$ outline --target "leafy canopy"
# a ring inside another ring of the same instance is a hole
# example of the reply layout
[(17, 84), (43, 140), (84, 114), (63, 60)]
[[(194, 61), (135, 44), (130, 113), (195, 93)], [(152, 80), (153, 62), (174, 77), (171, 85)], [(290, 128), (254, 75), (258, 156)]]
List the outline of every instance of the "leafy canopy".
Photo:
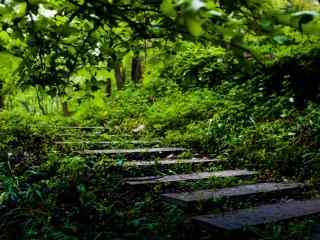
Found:
[[(117, 61), (130, 51), (138, 52), (145, 46), (144, 41), (149, 40), (151, 47), (163, 44), (162, 38), (174, 41), (181, 38), (198, 38), (204, 41), (213, 41), (218, 44), (243, 48), (243, 38), (245, 34), (274, 35), (284, 26), (291, 26), (305, 33), (320, 34), (319, 3), (311, 0), (302, 1), (298, 0), (268, 0), (264, 1), (254, 0), (245, 1), (241, 0), (218, 0), (214, 1), (198, 0), (144, 0), (140, 1), (116, 0), (2, 0), (0, 6), (0, 51), (4, 54), (10, 54), (20, 59), (21, 63), (18, 70), (20, 86), (38, 86), (46, 91), (52, 96), (65, 94), (68, 87), (78, 88), (79, 83), (76, 79), (85, 77), (89, 82), (95, 83), (95, 77), (100, 69), (113, 69)], [(88, 73), (78, 76), (84, 69)], [(8, 64), (8, 68), (13, 68), (12, 64)]]

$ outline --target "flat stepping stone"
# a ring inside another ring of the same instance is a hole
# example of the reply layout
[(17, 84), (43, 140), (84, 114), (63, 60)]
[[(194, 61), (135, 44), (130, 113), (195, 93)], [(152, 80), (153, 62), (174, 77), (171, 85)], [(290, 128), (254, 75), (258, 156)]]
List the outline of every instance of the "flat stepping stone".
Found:
[(105, 129), (105, 127), (97, 126), (81, 126), (83, 127), (79, 126), (58, 126), (54, 128), (63, 129)]
[(258, 206), (258, 207), (218, 214), (198, 216), (191, 219), (197, 224), (200, 224), (213, 231), (219, 230), (226, 231), (233, 231), (242, 229), (246, 227), (256, 226), (270, 223), (274, 223), (286, 220), (314, 215), (320, 213), (320, 199), (315, 199), (311, 200), (297, 201), (292, 201), (281, 203)]
[(212, 163), (216, 162), (214, 163), (222, 162), (221, 160), (215, 159), (163, 159), (165, 160), (151, 161), (129, 161), (124, 163), (124, 166), (127, 166), (132, 167), (130, 166), (136, 167), (140, 167), (158, 165), (165, 165), (184, 164), (195, 164)]
[(320, 233), (312, 233), (311, 236), (311, 238), (309, 239), (314, 240), (320, 240)]
[(56, 143), (54, 144), (61, 145), (70, 145), (85, 144), (104, 144), (108, 145), (112, 143), (113, 142), (107, 141), (96, 142), (90, 141), (57, 141), (53, 143)]
[(316, 224), (312, 227), (311, 238), (309, 239), (314, 240), (320, 240), (320, 224)]
[(147, 141), (133, 140), (131, 140), (126, 141), (56, 141), (55, 144), (60, 145), (69, 145), (86, 144), (98, 144), (105, 145), (120, 144), (124, 143), (125, 144), (152, 144), (161, 143), (161, 141)]
[(99, 150), (91, 150), (75, 151), (75, 153), (78, 153), (86, 155), (93, 155), (104, 154), (109, 155), (122, 154), (126, 155), (127, 154), (134, 154), (153, 153), (180, 153), (185, 151), (188, 149), (182, 148), (141, 148), (137, 149), (119, 149)]
[(298, 183), (257, 183), (259, 184), (244, 185), (233, 187), (226, 188), (215, 190), (203, 190), (190, 192), (161, 194), (161, 196), (164, 200), (172, 202), (178, 205), (186, 207), (199, 202), (205, 202), (211, 200), (216, 201), (214, 200), (238, 198), (252, 196), (260, 194), (269, 193), (280, 193), (292, 190), (296, 190), (300, 189), (305, 185)]
[(128, 178), (126, 179), (126, 183), (130, 185), (144, 185), (148, 184), (165, 183), (176, 182), (187, 181), (198, 180), (207, 179), (213, 177), (217, 177), (221, 178), (228, 177), (247, 177), (252, 176), (257, 174), (257, 172), (250, 171), (246, 170), (225, 170), (227, 171), (209, 172), (202, 172), (190, 174), (173, 175), (165, 176), (154, 176), (144, 177)]
[(101, 135), (101, 133), (100, 132), (96, 132), (92, 133), (93, 132), (87, 133), (82, 132), (74, 133), (70, 133), (66, 132), (68, 133), (57, 133), (57, 136), (64, 137), (76, 137), (81, 136), (92, 137), (96, 137), (97, 135)]

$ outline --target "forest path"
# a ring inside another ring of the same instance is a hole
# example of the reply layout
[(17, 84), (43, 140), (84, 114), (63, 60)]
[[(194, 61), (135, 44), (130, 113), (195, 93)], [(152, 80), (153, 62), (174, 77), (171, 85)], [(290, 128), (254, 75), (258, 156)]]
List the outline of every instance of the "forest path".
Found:
[[(256, 227), (320, 214), (320, 199), (314, 198), (306, 194), (311, 187), (303, 183), (287, 182), (277, 182), (261, 181), (263, 173), (242, 169), (234, 169), (227, 165), (224, 160), (215, 159), (203, 154), (192, 153), (187, 149), (180, 147), (163, 147), (159, 139), (146, 140), (146, 139), (139, 140), (128, 137), (118, 136), (116, 140), (112, 140), (116, 135), (105, 135), (108, 141), (96, 140), (98, 136), (105, 134), (102, 127), (63, 127), (61, 137), (56, 143), (60, 148), (66, 146), (71, 154), (93, 158), (108, 157), (111, 164), (118, 166), (122, 167), (124, 171), (137, 170), (141, 176), (125, 177), (123, 183), (139, 191), (150, 191), (155, 185), (160, 186), (161, 191), (157, 193), (160, 200), (171, 203), (184, 210), (188, 216), (193, 227), (193, 232), (198, 239), (200, 232), (212, 233), (216, 239), (255, 239), (253, 234)], [(187, 182), (192, 186), (185, 191), (178, 188), (180, 182)], [(320, 239), (316, 229), (312, 236), (313, 240)], [(207, 184), (201, 184), (203, 180), (209, 181), (209, 189)], [(250, 179), (245, 181), (239, 179)]]

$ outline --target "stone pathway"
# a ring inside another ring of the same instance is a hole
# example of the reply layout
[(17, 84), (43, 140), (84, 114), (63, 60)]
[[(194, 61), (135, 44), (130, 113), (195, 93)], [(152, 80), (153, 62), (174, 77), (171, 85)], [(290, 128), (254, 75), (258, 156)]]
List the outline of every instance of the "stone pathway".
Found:
[[(266, 198), (270, 195), (276, 202), (272, 204), (259, 203), (251, 208), (240, 209), (231, 211), (229, 210), (219, 213), (196, 216), (192, 216), (192, 221), (196, 227), (202, 228), (210, 231), (231, 232), (241, 229), (250, 231), (250, 227), (290, 220), (294, 218), (300, 218), (320, 214), (320, 199), (292, 200), (288, 200), (287, 196), (293, 193), (302, 192), (309, 186), (301, 183), (284, 183), (264, 182), (252, 184), (242, 184), (235, 186), (217, 189), (204, 189), (196, 191), (186, 192), (172, 192), (160, 194), (160, 199), (183, 208), (188, 208), (191, 213), (193, 208), (199, 203), (203, 203), (212, 202), (216, 204), (222, 204), (219, 200), (232, 200), (246, 202), (254, 197), (262, 196), (262, 198)], [(156, 147), (124, 149), (90, 149), (74, 150), (72, 154), (94, 157), (100, 157), (104, 155), (117, 158), (120, 156), (126, 159), (121, 166), (132, 168), (143, 168), (149, 166), (166, 166), (170, 168), (177, 165), (218, 164), (224, 161), (215, 159), (203, 158), (177, 159), (178, 155), (189, 150), (181, 147), (157, 147), (162, 143), (157, 140), (153, 142), (148, 142), (132, 139), (132, 143), (151, 145), (156, 144)], [(235, 178), (254, 177), (258, 175), (258, 172), (244, 169), (229, 169), (218, 171), (204, 171), (181, 174), (177, 174), (136, 177), (126, 178), (125, 183), (132, 187), (156, 184), (165, 184), (188, 181), (196, 181), (213, 178), (220, 178), (222, 179), (231, 177)], [(56, 145), (79, 145), (92, 143), (92, 141), (69, 141), (64, 139), (63, 141), (57, 141)], [(71, 127), (72, 130), (85, 131), (98, 129), (104, 131), (103, 127)], [(319, 226), (313, 235), (313, 240), (320, 239)], [(95, 142), (109, 147), (112, 146), (112, 141), (108, 142)], [(69, 127), (61, 127), (63, 131)], [(135, 156), (143, 156), (143, 160)]]

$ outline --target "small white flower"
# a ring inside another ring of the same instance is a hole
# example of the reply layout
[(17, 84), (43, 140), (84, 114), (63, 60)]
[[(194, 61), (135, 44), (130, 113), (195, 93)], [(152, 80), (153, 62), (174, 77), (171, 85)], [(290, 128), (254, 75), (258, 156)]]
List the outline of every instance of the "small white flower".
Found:
[(9, 5), (14, 1), (12, 0), (5, 0), (4, 3), (5, 5)]
[(53, 18), (57, 13), (57, 11), (55, 10), (51, 10), (47, 9), (42, 5), (44, 4), (40, 4), (39, 7), (39, 14), (47, 18)]
[(27, 15), (27, 21), (30, 21), (28, 22), (33, 21), (37, 21), (38, 19), (38, 15), (33, 14), (32, 12), (31, 14)]
[(200, 9), (206, 5), (200, 0), (192, 0), (192, 4), (191, 5), (192, 9), (196, 11)]
[(289, 102), (294, 103), (294, 99), (295, 98), (291, 97), (289, 98)]
[(101, 52), (99, 48), (95, 48), (93, 52), (93, 55), (98, 56), (102, 53)]

